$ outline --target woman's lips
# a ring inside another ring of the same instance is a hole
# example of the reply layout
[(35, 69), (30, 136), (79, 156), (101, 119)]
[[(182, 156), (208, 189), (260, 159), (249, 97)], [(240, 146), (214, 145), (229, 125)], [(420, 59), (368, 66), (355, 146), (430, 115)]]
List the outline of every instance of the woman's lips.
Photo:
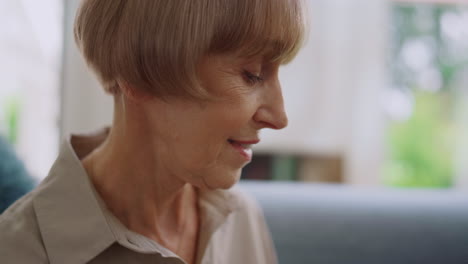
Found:
[(237, 150), (240, 155), (245, 158), (246, 161), (251, 161), (253, 153), (251, 147), (254, 144), (256, 144), (260, 141), (258, 140), (242, 141), (238, 141), (229, 139), (228, 141), (233, 148)]

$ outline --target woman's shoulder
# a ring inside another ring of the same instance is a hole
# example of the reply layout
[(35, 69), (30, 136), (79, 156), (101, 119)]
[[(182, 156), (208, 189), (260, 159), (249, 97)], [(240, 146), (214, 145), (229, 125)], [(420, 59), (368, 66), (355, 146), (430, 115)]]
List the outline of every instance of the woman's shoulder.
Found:
[(257, 200), (248, 192), (243, 189), (242, 186), (236, 185), (229, 190), (229, 191), (233, 198), (236, 202), (236, 210), (241, 211), (245, 213), (252, 214), (258, 214), (262, 213), (262, 212), (261, 208)]
[(8, 208), (4, 213), (0, 215), (0, 263), (47, 263), (47, 255), (41, 237), (41, 235), (33, 204), (34, 197), (36, 196), (36, 192), (33, 191), (25, 195)]
[(210, 222), (216, 222), (221, 221), (225, 222), (224, 226), (230, 226), (234, 227), (239, 225), (248, 226), (255, 228), (255, 226), (263, 226), (264, 222), (263, 213), (256, 199), (249, 193), (243, 190), (242, 186), (236, 185), (226, 190), (217, 189), (201, 193), (201, 204), (205, 215), (209, 218), (216, 218), (216, 220), (211, 219)]
[(242, 186), (237, 186), (237, 185), (229, 190), (233, 204), (231, 215), (229, 216), (231, 225), (240, 227), (243, 226), (247, 229), (258, 230), (266, 230), (267, 227), (262, 208), (256, 198), (250, 193), (242, 188)]
[(235, 263), (266, 263), (270, 264), (277, 263), (275, 250), (273, 244), (270, 233), (261, 208), (255, 197), (241, 187), (243, 186), (236, 186), (228, 190), (233, 205), (232, 210), (224, 223), (212, 238), (212, 245), (217, 245), (221, 251), (225, 254), (224, 258), (235, 260)]

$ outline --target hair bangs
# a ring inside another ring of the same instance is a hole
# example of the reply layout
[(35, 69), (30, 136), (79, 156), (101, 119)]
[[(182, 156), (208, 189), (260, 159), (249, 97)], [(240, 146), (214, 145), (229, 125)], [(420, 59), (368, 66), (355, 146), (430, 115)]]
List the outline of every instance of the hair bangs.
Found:
[(119, 92), (119, 80), (136, 90), (161, 98), (172, 96), (184, 96), (196, 98), (209, 98), (207, 92), (198, 85), (197, 66), (204, 56), (225, 53), (233, 53), (240, 57), (249, 58), (261, 56), (264, 61), (274, 61), (283, 64), (290, 62), (297, 54), (302, 45), (305, 31), (305, 3), (301, 0), (204, 0), (198, 1), (176, 0), (82, 0), (74, 24), (75, 40), (87, 63), (94, 72), (106, 90), (113, 95)]
[(210, 51), (216, 53), (233, 52), (238, 54), (243, 57), (249, 57), (262, 56), (265, 60), (278, 62), (285, 64), (291, 61), (297, 54), (303, 43), (305, 31), (305, 17), (304, 13), (305, 6), (301, 0), (271, 0), (267, 1), (259, 0), (240, 0), (236, 1), (228, 0), (225, 4), (223, 10), (218, 17), (221, 21), (217, 23), (218, 27), (214, 34)]

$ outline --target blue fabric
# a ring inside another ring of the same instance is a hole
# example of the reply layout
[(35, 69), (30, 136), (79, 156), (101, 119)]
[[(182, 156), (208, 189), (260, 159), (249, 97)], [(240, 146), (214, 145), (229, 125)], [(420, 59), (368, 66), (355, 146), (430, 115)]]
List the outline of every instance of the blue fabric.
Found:
[(35, 183), (26, 170), (22, 162), (17, 157), (12, 147), (4, 138), (0, 136), (0, 214), (19, 198), (31, 190), (35, 185)]
[(451, 190), (399, 190), (380, 188), (362, 188), (338, 185), (271, 182), (249, 182), (241, 182), (242, 188), (256, 197), (262, 207), (273, 237), (281, 264), (415, 264), (419, 263), (430, 264), (457, 264), (468, 263), (468, 194)]

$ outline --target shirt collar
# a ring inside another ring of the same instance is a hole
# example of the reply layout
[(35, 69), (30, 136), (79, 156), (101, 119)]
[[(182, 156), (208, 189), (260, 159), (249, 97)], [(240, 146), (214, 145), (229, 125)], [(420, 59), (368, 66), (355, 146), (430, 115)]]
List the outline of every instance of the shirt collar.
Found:
[[(107, 210), (105, 204), (97, 193), (80, 161), (84, 154), (88, 153), (102, 142), (110, 130), (105, 128), (97, 134), (85, 136), (74, 136), (62, 143), (59, 155), (51, 169), (48, 176), (38, 188), (38, 195), (34, 202), (38, 223), (51, 264), (60, 263), (84, 263), (91, 260), (115, 242), (135, 251), (145, 253), (157, 252), (164, 256), (174, 256), (173, 253), (149, 239), (127, 229), (111, 212)], [(201, 216), (200, 236), (198, 250), (200, 258), (205, 251), (212, 234), (225, 222), (229, 214), (239, 207), (239, 202), (234, 194), (229, 190), (200, 191), (199, 203)]]
[(34, 205), (41, 233), (51, 264), (60, 263), (86, 263), (115, 242), (115, 237), (106, 222), (105, 218), (93, 193), (93, 189), (88, 177), (69, 141), (62, 144), (59, 156), (52, 167), (48, 176), (40, 186), (39, 194), (34, 201)]
[(203, 191), (199, 192), (199, 203), (201, 224), (199, 229), (204, 232), (199, 232), (198, 246), (196, 255), (197, 257), (196, 263), (201, 263), (204, 258), (204, 254), (209, 245), (210, 240), (213, 235), (220, 226), (227, 221), (228, 216), (233, 212), (239, 208), (240, 203), (236, 195), (229, 190), (212, 190), (208, 191)]

